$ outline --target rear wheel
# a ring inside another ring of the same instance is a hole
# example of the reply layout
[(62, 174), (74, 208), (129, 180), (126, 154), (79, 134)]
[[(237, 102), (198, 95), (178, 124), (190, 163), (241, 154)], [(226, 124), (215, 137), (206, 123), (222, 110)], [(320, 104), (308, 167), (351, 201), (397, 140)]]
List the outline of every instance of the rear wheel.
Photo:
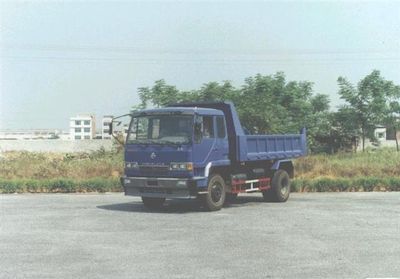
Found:
[(224, 179), (220, 176), (220, 175), (216, 174), (210, 177), (208, 183), (207, 190), (207, 194), (200, 196), (201, 199), (203, 204), (207, 210), (212, 211), (216, 211), (221, 209), (225, 201), (226, 196)]
[(163, 205), (165, 201), (165, 198), (160, 198), (146, 197), (142, 197), (142, 200), (145, 207), (151, 209), (158, 209), (162, 208)]
[(279, 170), (274, 173), (271, 184), (271, 189), (270, 189), (266, 191), (262, 192), (264, 199), (264, 200), (268, 201), (281, 202), (285, 202), (289, 198), (290, 192), (290, 178), (288, 174), (285, 170)]

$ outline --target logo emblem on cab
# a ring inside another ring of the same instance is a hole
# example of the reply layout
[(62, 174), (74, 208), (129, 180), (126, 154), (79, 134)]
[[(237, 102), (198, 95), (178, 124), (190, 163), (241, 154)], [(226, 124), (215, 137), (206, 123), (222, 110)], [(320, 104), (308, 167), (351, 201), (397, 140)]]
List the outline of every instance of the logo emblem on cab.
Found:
[(156, 157), (156, 156), (155, 152), (152, 152), (150, 156), (151, 159), (155, 159)]

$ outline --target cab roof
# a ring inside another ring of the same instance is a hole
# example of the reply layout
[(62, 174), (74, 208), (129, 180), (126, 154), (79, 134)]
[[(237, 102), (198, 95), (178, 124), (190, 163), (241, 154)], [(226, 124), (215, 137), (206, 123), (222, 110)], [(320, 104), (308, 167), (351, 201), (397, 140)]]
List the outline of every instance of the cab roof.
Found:
[(219, 110), (215, 109), (198, 107), (165, 107), (161, 108), (158, 108), (141, 110), (133, 114), (137, 115), (141, 115), (160, 114), (193, 114), (197, 113), (201, 115), (223, 115), (223, 112)]

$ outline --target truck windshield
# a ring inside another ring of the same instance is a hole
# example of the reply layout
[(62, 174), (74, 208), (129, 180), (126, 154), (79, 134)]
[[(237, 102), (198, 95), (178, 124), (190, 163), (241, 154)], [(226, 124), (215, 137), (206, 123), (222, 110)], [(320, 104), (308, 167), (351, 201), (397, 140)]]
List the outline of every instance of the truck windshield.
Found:
[(191, 142), (193, 131), (193, 115), (150, 115), (146, 116), (139, 116), (132, 119), (127, 139), (127, 143), (150, 144), (183, 144)]

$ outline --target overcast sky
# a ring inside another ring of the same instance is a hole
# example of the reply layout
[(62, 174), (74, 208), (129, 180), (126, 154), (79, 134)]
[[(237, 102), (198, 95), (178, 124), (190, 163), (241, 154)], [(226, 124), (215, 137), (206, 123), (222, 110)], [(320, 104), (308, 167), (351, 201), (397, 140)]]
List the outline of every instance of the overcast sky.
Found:
[(356, 82), (374, 69), (380, 70), (385, 78), (400, 84), (400, 1), (352, 2), (188, 2), (62, 2), (28, 2), (2, 1), (0, 8), (0, 129), (57, 128), (68, 129), (69, 117), (82, 112), (94, 113), (99, 121), (104, 114), (125, 114), (138, 102), (137, 88), (152, 85), (155, 80), (163, 79), (181, 89), (197, 89), (205, 82), (229, 80), (239, 87), (245, 78), (259, 73), (267, 75), (284, 70), (288, 80), (306, 80), (314, 82), (314, 92), (328, 94), (334, 108), (340, 102), (336, 80), (340, 75), (348, 77), (352, 82)]

